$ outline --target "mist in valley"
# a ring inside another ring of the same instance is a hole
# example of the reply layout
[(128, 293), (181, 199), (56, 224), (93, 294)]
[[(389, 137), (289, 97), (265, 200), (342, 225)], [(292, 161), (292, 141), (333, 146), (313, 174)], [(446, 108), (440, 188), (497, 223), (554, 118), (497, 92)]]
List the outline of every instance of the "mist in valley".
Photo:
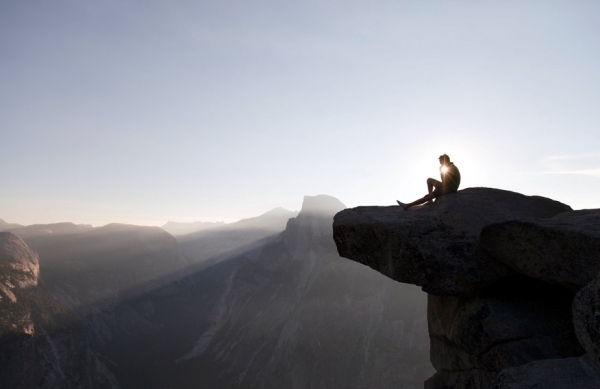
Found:
[(426, 320), (426, 295), (416, 287), (397, 283), (364, 266), (339, 257), (332, 238), (332, 217), (346, 206), (331, 196), (305, 196), (300, 213), (279, 208), (239, 222), (185, 225), (186, 229), (169, 222), (164, 228), (117, 224), (96, 227), (66, 223), (24, 226), (3, 224), (7, 230), (39, 255), (39, 273), (37, 287), (13, 290), (17, 301), (0, 300), (6, 326), (2, 326), (0, 360), (3, 367), (0, 376), (2, 387), (39, 388), (77, 387), (102, 388), (246, 388), (419, 387), (433, 371), (429, 361), (429, 344)]

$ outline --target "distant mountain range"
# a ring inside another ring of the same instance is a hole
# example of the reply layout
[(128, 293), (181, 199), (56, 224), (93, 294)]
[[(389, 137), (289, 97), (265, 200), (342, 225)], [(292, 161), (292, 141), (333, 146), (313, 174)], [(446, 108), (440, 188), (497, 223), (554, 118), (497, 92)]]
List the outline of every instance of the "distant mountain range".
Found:
[(1, 219), (0, 220), (0, 231), (5, 231), (10, 230), (16, 228), (22, 227), (24, 226), (19, 224), (13, 223), (8, 223), (5, 221)]
[[(306, 196), (298, 217), (290, 219), (284, 231), (251, 255), (241, 255), (236, 258), (209, 327), (200, 333), (188, 352), (176, 361), (194, 371), (207, 363), (219, 362), (218, 374), (211, 381), (228, 388), (343, 388), (394, 387), (405, 388), (420, 387), (431, 371), (428, 359), (428, 337), (425, 318), (426, 296), (417, 288), (407, 287), (380, 275), (370, 269), (338, 257), (332, 237), (332, 218), (335, 213), (346, 207), (338, 200), (329, 196)], [(181, 381), (177, 387), (192, 388)]]
[(275, 238), (284, 230), (289, 219), (297, 216), (298, 212), (289, 211), (282, 208), (276, 208), (257, 217), (244, 219), (234, 223), (227, 224), (177, 237), (180, 244), (181, 252), (189, 261), (200, 267), (205, 267), (213, 263), (243, 254), (248, 256), (255, 249), (261, 247)]
[(63, 223), (43, 224), (37, 224), (25, 226), (16, 224), (12, 224), (13, 227), (5, 228), (0, 225), (0, 230), (10, 231), (22, 237), (37, 237), (49, 235), (59, 235), (72, 234), (89, 231), (93, 229), (92, 225), (82, 224), (76, 224), (68, 222), (61, 222)]
[(226, 224), (223, 222), (199, 222), (201, 221), (193, 222), (177, 222), (169, 221), (161, 227), (163, 229), (168, 232), (174, 236), (177, 236), (189, 234), (196, 232), (214, 228), (219, 227)]
[[(39, 255), (39, 286), (27, 289), (11, 289), (18, 302), (0, 299), (0, 318), (31, 317), (30, 331), (0, 332), (0, 387), (39, 388), (258, 388), (316, 388), (419, 387), (433, 371), (428, 359), (429, 346), (426, 321), (426, 296), (416, 287), (397, 283), (365, 267), (339, 257), (332, 239), (332, 216), (345, 205), (330, 196), (306, 196), (300, 214), (279, 208), (260, 216), (235, 223), (215, 225), (186, 234), (177, 234), (177, 239), (161, 228), (113, 224), (98, 228), (67, 223), (21, 227), (10, 230)], [(26, 316), (4, 315), (18, 308)]]

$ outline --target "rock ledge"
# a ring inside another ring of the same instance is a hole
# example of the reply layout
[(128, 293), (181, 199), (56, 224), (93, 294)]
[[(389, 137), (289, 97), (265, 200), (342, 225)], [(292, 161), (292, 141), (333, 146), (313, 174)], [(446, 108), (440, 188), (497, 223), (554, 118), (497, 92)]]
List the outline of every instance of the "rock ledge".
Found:
[(469, 188), (441, 198), (433, 205), (418, 207), (405, 211), (399, 207), (359, 207), (341, 211), (333, 218), (334, 239), (340, 255), (368, 266), (397, 281), (421, 286), (428, 295), (428, 319), (431, 344), (431, 362), (438, 372), (424, 383), (427, 389), (456, 388), (510, 388), (541, 387), (552, 389), (569, 382), (572, 388), (600, 388), (600, 281), (600, 210), (573, 211), (568, 205), (546, 198), (487, 188)]

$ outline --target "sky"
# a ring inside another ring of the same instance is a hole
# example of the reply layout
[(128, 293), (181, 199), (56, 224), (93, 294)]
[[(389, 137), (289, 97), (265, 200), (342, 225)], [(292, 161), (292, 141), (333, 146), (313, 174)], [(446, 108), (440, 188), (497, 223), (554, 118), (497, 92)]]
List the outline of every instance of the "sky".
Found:
[(8, 222), (26, 224), (68, 221), (100, 225), (112, 222), (157, 225), (170, 221), (230, 221), (255, 216), (277, 207), (299, 211), (304, 195), (329, 194), (349, 206), (395, 204), (395, 199), (408, 202), (427, 194), (426, 177), (438, 178), (438, 156), (446, 152), (462, 173), (461, 188), (485, 186), (553, 198), (577, 208), (600, 208), (600, 3), (596, 1), (299, 1), (29, 0), (0, 0), (0, 218)]

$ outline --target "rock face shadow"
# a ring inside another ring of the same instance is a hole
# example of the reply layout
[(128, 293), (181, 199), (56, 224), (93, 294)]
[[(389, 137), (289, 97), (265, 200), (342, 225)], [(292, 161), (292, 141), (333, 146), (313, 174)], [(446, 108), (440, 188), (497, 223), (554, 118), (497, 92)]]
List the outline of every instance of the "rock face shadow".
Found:
[(489, 387), (494, 379), (503, 369), (522, 365), (539, 360), (582, 356), (585, 352), (577, 340), (572, 323), (571, 307), (574, 295), (569, 289), (522, 276), (509, 276), (499, 280), (489, 287), (476, 294), (461, 297), (428, 295), (428, 318), (431, 347), (430, 357), (437, 373), (426, 382), (425, 388), (437, 388), (446, 386), (451, 382), (462, 382), (465, 387)]

